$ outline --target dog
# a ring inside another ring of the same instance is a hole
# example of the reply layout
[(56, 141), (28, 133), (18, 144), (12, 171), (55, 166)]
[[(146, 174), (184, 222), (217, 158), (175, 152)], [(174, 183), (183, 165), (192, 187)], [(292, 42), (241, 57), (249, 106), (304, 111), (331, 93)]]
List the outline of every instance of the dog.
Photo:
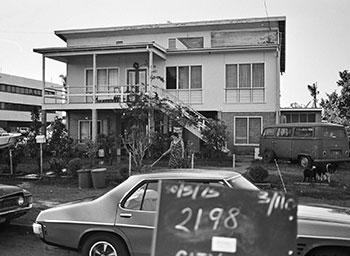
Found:
[(335, 173), (336, 169), (336, 165), (331, 163), (327, 163), (326, 165), (317, 166), (316, 169), (316, 180), (319, 182), (325, 182), (330, 183), (331, 179), (331, 175)]
[(316, 182), (316, 168), (317, 170), (316, 166), (312, 166), (311, 168), (305, 168), (303, 173), (304, 175), (304, 177), (303, 182)]

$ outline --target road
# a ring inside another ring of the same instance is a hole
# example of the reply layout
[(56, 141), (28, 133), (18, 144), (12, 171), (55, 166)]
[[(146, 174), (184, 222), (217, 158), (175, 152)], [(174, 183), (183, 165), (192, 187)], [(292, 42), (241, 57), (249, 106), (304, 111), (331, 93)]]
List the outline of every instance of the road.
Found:
[(77, 256), (80, 255), (76, 252), (44, 244), (40, 239), (33, 234), (31, 228), (22, 226), (12, 225), (6, 226), (0, 226), (0, 255), (3, 256), (43, 256)]

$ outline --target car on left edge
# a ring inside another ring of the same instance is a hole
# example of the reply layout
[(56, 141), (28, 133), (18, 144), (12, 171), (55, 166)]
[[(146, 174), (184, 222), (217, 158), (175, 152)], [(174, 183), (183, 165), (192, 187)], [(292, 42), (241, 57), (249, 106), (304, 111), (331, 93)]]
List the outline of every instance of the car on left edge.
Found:
[(17, 218), (25, 214), (32, 208), (32, 204), (33, 200), (32, 198), (32, 194), (26, 190), (17, 186), (8, 185), (4, 185), (0, 184), (0, 224), (9, 223), (12, 219)]

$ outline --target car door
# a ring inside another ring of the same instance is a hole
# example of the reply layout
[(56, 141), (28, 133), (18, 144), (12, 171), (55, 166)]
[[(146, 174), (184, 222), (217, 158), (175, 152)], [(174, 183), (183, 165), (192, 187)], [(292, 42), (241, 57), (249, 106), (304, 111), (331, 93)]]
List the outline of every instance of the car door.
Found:
[[(159, 197), (158, 188), (158, 181), (153, 180), (151, 181), (144, 181), (137, 185), (135, 187), (121, 202), (118, 206), (116, 221), (115, 225), (122, 231), (129, 241), (133, 255), (138, 256), (150, 255), (153, 235), (155, 225), (157, 201)], [(222, 180), (178, 180), (181, 181), (195, 183), (225, 186), (227, 184)]]
[(281, 127), (277, 129), (276, 138), (273, 143), (273, 148), (277, 158), (282, 159), (291, 159), (292, 143), (292, 128), (290, 127)]
[(117, 213), (115, 225), (125, 234), (130, 244), (133, 255), (138, 256), (150, 255), (153, 232), (155, 225), (156, 210), (158, 195), (158, 181), (144, 181), (139, 184), (119, 203)]

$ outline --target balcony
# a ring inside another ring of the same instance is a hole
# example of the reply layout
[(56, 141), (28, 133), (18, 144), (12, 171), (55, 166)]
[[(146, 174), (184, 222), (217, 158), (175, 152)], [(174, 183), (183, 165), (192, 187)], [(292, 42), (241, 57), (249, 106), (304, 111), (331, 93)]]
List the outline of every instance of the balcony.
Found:
[(148, 89), (146, 85), (125, 85), (121, 86), (98, 86), (94, 92), (93, 86), (71, 86), (54, 88), (50, 86), (50, 90), (46, 90), (43, 101), (44, 109), (60, 110), (79, 109), (90, 109), (92, 104), (96, 105), (97, 108), (123, 108), (127, 107), (126, 103), (134, 101), (139, 93), (146, 93)]

